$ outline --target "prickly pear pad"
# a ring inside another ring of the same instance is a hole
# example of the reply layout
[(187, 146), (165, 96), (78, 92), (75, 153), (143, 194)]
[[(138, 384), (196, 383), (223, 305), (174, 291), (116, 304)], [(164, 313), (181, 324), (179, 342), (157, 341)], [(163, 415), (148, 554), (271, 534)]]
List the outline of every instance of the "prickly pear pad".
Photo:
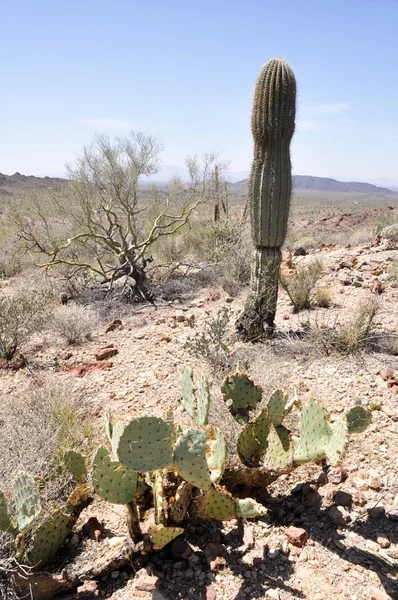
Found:
[(348, 433), (351, 434), (361, 433), (366, 430), (371, 421), (372, 416), (370, 411), (361, 406), (355, 406), (350, 409), (346, 415), (348, 426)]
[(207, 491), (211, 486), (211, 480), (206, 456), (207, 452), (206, 443), (209, 437), (207, 433), (201, 430), (189, 429), (181, 434), (175, 445), (174, 452), (174, 460), (176, 468), (179, 474), (184, 480), (201, 489)]
[(50, 517), (40, 525), (33, 535), (33, 547), (28, 551), (25, 559), (28, 564), (37, 567), (47, 562), (54, 556), (65, 541), (73, 526), (74, 522), (73, 516), (61, 510), (56, 510)]
[(332, 434), (331, 426), (328, 421), (328, 415), (324, 408), (317, 402), (313, 400), (309, 400), (304, 406), (301, 412), (299, 428), (300, 434), (300, 438), (294, 438), (294, 462), (298, 464), (319, 460), (325, 457), (326, 446)]
[(342, 460), (347, 443), (348, 442), (347, 425), (345, 421), (337, 421), (331, 425), (332, 435), (326, 445), (325, 452), (327, 458), (332, 466), (337, 466)]
[(87, 474), (87, 470), (84, 457), (80, 453), (73, 450), (70, 450), (64, 453), (64, 462), (70, 473), (71, 473), (75, 480), (82, 482)]
[(4, 494), (0, 491), (0, 531), (11, 532), (15, 531), (15, 528), (10, 518), (7, 508), (7, 506)]
[(16, 518), (19, 530), (21, 531), (29, 526), (40, 514), (42, 509), (40, 496), (35, 479), (31, 476), (22, 474), (18, 476), (14, 484), (15, 501), (16, 511)]
[(173, 431), (169, 424), (162, 419), (157, 417), (149, 417), (145, 416), (132, 420), (125, 428), (120, 438), (118, 446), (118, 458), (126, 468), (140, 472), (152, 471), (169, 467), (172, 463), (172, 441)]
[(182, 395), (181, 402), (184, 408), (193, 419), (195, 416), (195, 401), (194, 388), (192, 376), (192, 369), (189, 367), (185, 367), (182, 374), (181, 383), (181, 387)]
[(253, 429), (254, 435), (260, 446), (259, 450), (261, 453), (265, 452), (268, 446), (268, 437), (272, 424), (272, 422), (269, 416), (267, 408), (263, 408), (258, 415), (252, 425)]
[(290, 438), (290, 433), (284, 426), (280, 425), (275, 428), (272, 428), (268, 438), (268, 442), (269, 444), (265, 459), (266, 463), (269, 468), (277, 470), (283, 468), (292, 463), (293, 453), (293, 447)]
[(239, 436), (237, 445), (237, 449), (239, 457), (242, 463), (247, 466), (255, 466), (258, 462), (259, 458), (262, 453), (261, 446), (258, 440), (256, 439), (252, 423), (244, 426)]
[(174, 527), (165, 527), (164, 525), (158, 524), (150, 527), (148, 532), (151, 540), (153, 549), (156, 550), (160, 550), (173, 540), (184, 532), (184, 528)]
[(104, 447), (100, 447), (97, 451), (93, 463), (93, 474), (92, 479), (95, 492), (102, 498), (111, 503), (118, 504), (127, 504), (133, 500), (136, 492), (137, 482), (137, 473), (124, 467), (119, 461), (112, 461), (107, 451)]
[(265, 515), (267, 511), (265, 507), (257, 502), (251, 498), (241, 499), (237, 500), (237, 516), (245, 518), (253, 518)]
[(196, 508), (202, 517), (216, 519), (221, 521), (225, 521), (233, 519), (237, 517), (236, 505), (236, 501), (228, 491), (219, 486), (214, 486), (205, 494), (196, 498), (195, 503)]
[(195, 419), (196, 424), (200, 427), (207, 425), (208, 421), (208, 417), (210, 402), (209, 385), (205, 374), (201, 371), (198, 376), (197, 399), (197, 410), (196, 414)]
[(210, 478), (213, 483), (218, 483), (222, 477), (225, 467), (228, 451), (227, 443), (221, 430), (216, 427), (207, 427), (206, 430), (209, 436), (207, 443), (208, 450), (207, 457), (207, 461), (210, 472)]
[(261, 399), (263, 391), (260, 386), (256, 386), (246, 373), (234, 372), (229, 374), (223, 382), (221, 390), (225, 401), (232, 400), (232, 405), (229, 407), (231, 414), (239, 420), (247, 420), (247, 414), (249, 410), (255, 408), (255, 407)]
[(288, 397), (282, 390), (279, 389), (274, 391), (268, 400), (267, 407), (269, 416), (274, 426), (281, 425), (285, 414)]

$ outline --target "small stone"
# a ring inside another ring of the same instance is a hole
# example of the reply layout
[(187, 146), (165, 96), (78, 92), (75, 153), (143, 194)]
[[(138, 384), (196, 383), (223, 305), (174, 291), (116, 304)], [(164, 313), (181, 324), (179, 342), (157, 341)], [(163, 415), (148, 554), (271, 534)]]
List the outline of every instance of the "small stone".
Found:
[(394, 521), (398, 521), (398, 506), (393, 506), (391, 507), (387, 507), (386, 512), (388, 518)]
[(335, 502), (337, 506), (350, 507), (352, 503), (352, 499), (353, 499), (351, 494), (342, 490), (338, 490), (336, 493), (335, 498)]
[(117, 579), (120, 575), (120, 571), (116, 570), (111, 572), (111, 578), (113, 579)]
[(276, 600), (279, 600), (280, 598), (279, 591), (275, 589), (269, 588), (270, 589), (266, 590), (266, 597), (269, 598)]
[(346, 470), (347, 469), (345, 469), (341, 467), (330, 468), (327, 474), (327, 478), (330, 484), (331, 483), (337, 485), (341, 483), (347, 479), (348, 474)]
[(268, 558), (272, 560), (277, 558), (279, 556), (280, 552), (279, 548), (270, 548), (267, 553)]
[(98, 361), (102, 361), (107, 359), (117, 354), (118, 353), (118, 349), (112, 345), (109, 346), (100, 348), (95, 354), (95, 359)]
[(305, 529), (296, 527), (289, 527), (284, 532), (288, 540), (292, 545), (297, 547), (301, 547), (305, 545), (308, 539), (308, 533)]
[(373, 472), (372, 472), (368, 480), (368, 487), (374, 490), (378, 490), (382, 487), (382, 483), (381, 479), (377, 473)]
[(170, 546), (170, 553), (173, 559), (186, 559), (190, 557), (192, 553), (192, 549), (188, 542), (180, 536), (174, 540)]
[(228, 296), (225, 298), (225, 302), (229, 304), (233, 302), (234, 300), (234, 298)]
[(342, 507), (333, 507), (328, 511), (328, 515), (330, 519), (336, 526), (340, 527), (344, 527), (351, 519), (349, 513)]
[(136, 589), (138, 590), (147, 591), (151, 591), (155, 589), (158, 584), (158, 577), (145, 574), (145, 576), (143, 576), (139, 577), (135, 584)]
[(205, 594), (205, 600), (216, 600), (217, 598), (217, 593), (215, 588), (211, 585), (210, 585), (206, 587)]
[(378, 537), (377, 535), (377, 540), (376, 540), (380, 547), (384, 549), (389, 548), (390, 544), (390, 543), (389, 539), (386, 536), (380, 535)]
[(59, 357), (63, 360), (67, 360), (73, 356), (73, 353), (69, 351), (63, 350), (61, 350), (59, 354)]
[(184, 311), (180, 310), (176, 310), (174, 314), (174, 319), (178, 322), (184, 322), (186, 317), (185, 316)]

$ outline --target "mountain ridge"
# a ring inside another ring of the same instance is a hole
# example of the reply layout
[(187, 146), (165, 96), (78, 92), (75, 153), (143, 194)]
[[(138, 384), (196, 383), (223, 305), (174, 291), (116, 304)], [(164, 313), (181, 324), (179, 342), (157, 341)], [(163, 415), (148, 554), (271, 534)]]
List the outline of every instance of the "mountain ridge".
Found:
[[(394, 196), (398, 193), (391, 189), (374, 185), (366, 182), (357, 182), (353, 181), (349, 182), (345, 182), (330, 178), (311, 176), (293, 175), (293, 188), (299, 190), (309, 190), (330, 192), (355, 193), (382, 195), (390, 195)], [(245, 186), (248, 182), (248, 178), (235, 183), (236, 186)]]

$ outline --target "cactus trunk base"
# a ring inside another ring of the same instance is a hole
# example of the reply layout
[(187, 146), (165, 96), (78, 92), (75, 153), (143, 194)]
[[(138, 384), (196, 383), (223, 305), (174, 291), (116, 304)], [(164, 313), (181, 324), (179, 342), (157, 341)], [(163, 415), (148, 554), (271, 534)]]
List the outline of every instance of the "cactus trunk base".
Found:
[(253, 251), (250, 291), (244, 310), (237, 320), (236, 325), (237, 333), (245, 340), (255, 341), (265, 337), (272, 337), (275, 327), (274, 323), (277, 303), (279, 270), (281, 262), (281, 252), (280, 248), (272, 248), (258, 247)]

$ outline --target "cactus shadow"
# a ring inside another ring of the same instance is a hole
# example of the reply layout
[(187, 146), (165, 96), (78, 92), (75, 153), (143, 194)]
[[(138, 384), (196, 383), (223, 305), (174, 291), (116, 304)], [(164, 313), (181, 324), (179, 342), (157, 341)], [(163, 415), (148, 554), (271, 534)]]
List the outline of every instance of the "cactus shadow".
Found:
[[(392, 598), (398, 598), (398, 564), (396, 559), (391, 557), (381, 549), (377, 550), (366, 548), (367, 542), (376, 542), (380, 536), (387, 538), (391, 545), (398, 545), (398, 527), (385, 514), (383, 510), (363, 511), (355, 522), (341, 523), (332, 522), (330, 510), (336, 508), (335, 503), (327, 507), (322, 506), (323, 498), (315, 488), (314, 482), (306, 482), (298, 494), (294, 489), (289, 496), (272, 497), (268, 515), (271, 520), (275, 520), (280, 525), (301, 527), (307, 530), (310, 540), (322, 546), (351, 566), (358, 565), (366, 571), (377, 575), (384, 591)], [(363, 583), (369, 581), (369, 577), (363, 574)], [(284, 504), (288, 509), (283, 510)]]

